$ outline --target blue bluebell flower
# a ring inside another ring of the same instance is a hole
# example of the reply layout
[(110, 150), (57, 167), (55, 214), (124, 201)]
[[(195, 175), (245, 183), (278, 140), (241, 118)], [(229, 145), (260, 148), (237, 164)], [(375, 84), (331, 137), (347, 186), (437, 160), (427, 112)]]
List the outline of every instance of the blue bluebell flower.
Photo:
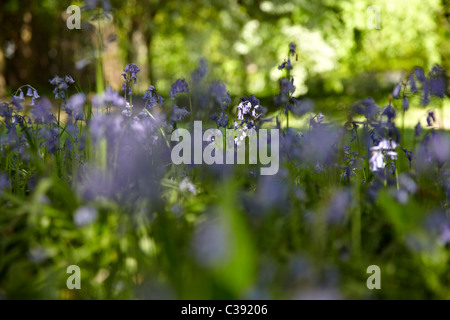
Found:
[(109, 85), (101, 95), (94, 95), (91, 100), (92, 104), (94, 107), (98, 107), (110, 105), (115, 107), (122, 108), (125, 106), (125, 100), (119, 93), (115, 91), (114, 91)]
[(423, 130), (421, 125), (420, 122), (420, 120), (415, 127), (415, 136), (416, 138), (420, 137), (421, 134)]
[(83, 106), (86, 102), (86, 96), (82, 93), (77, 93), (70, 98), (66, 104), (65, 108), (68, 115), (69, 115), (75, 118), (75, 120), (82, 120), (83, 118)]
[(382, 115), (384, 115), (388, 117), (389, 121), (394, 118), (396, 117), (396, 112), (392, 105), (390, 104), (383, 110)]
[(286, 61), (284, 62), (280, 65), (278, 66), (278, 70), (281, 70), (285, 68), (287, 63)]
[(216, 102), (220, 104), (221, 109), (226, 109), (227, 105), (231, 102), (231, 98), (229, 93), (227, 90), (226, 85), (222, 82), (218, 81), (214, 81), (210, 87), (209, 90), (210, 94), (215, 98)]
[(122, 87), (122, 90), (127, 92), (128, 95), (132, 95), (131, 84), (132, 80), (135, 85), (137, 82), (137, 75), (140, 71), (140, 69), (134, 64), (127, 64), (125, 68), (122, 70), (124, 71), (121, 75), (123, 76), (124, 80)]
[(423, 69), (419, 67), (416, 67), (414, 70), (416, 77), (421, 83), (424, 83), (426, 79), (426, 77)]
[(293, 68), (291, 64), (291, 63), (290, 59), (288, 59), (285, 67), (287, 71), (288, 70), (292, 70)]
[(394, 87), (392, 94), (393, 98), (397, 99), (398, 97), (399, 99), (399, 95), (401, 90), (401, 86), (402, 85), (398, 84)]
[(143, 97), (143, 98), (145, 101), (145, 106), (150, 109), (154, 107), (159, 104), (159, 105), (163, 105), (163, 102), (164, 98), (160, 95), (158, 94), (156, 89), (154, 86), (150, 85)]
[(409, 101), (407, 97), (405, 95), (403, 98), (402, 105), (403, 111), (407, 111), (409, 108)]
[(182, 120), (191, 113), (184, 108), (179, 108), (175, 103), (173, 107), (173, 111), (171, 116), (171, 120), (174, 122), (182, 121)]
[(185, 93), (189, 92), (188, 85), (185, 79), (178, 79), (172, 84), (170, 92), (171, 99), (175, 98), (180, 93)]
[(31, 116), (37, 125), (38, 124), (50, 124), (56, 121), (56, 118), (51, 111), (52, 107), (51, 103), (49, 99), (45, 97), (43, 97), (34, 107), (31, 112)]
[(192, 80), (195, 82), (193, 83), (198, 83), (204, 78), (207, 73), (208, 69), (207, 66), (206, 59), (202, 58), (199, 62), (199, 67), (191, 74)]
[(293, 94), (295, 91), (296, 87), (293, 84), (294, 80), (292, 77), (290, 80), (284, 77), (280, 80), (280, 93), (282, 96), (288, 94)]
[(430, 73), (429, 78), (430, 94), (443, 99), (446, 93), (446, 86), (445, 81), (446, 77), (445, 72), (439, 65), (434, 65)]
[(411, 73), (408, 78), (408, 80), (410, 87), (411, 92), (415, 93), (418, 92), (415, 80), (413, 74)]
[(292, 43), (290, 43), (289, 46), (289, 50), (291, 55), (294, 56), (296, 49), (296, 44)]

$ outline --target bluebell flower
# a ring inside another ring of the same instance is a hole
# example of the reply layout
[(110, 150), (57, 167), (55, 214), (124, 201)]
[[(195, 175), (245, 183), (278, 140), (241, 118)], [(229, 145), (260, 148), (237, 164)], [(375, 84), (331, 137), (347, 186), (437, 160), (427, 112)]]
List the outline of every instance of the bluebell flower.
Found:
[(67, 84), (71, 84), (75, 83), (75, 82), (71, 76), (70, 75), (66, 75), (65, 78), (65, 80), (64, 80)]
[(421, 103), (423, 106), (427, 106), (429, 104), (430, 100), (430, 83), (428, 79), (426, 79), (425, 81), (424, 79), (422, 90), (422, 96)]
[(416, 138), (420, 137), (421, 134), (423, 130), (421, 125), (420, 122), (420, 120), (415, 127), (415, 136)]
[(291, 64), (291, 63), (290, 59), (288, 59), (285, 67), (287, 71), (288, 70), (292, 70), (293, 68)]
[(1, 173), (0, 176), (0, 197), (6, 188), (7, 190), (10, 186), (10, 182), (8, 176), (5, 174)]
[(74, 83), (74, 81), (71, 76), (65, 75), (65, 79), (61, 78), (58, 76), (54, 76), (49, 82), (55, 87), (53, 91), (55, 95), (55, 99), (61, 99), (66, 100), (66, 96), (69, 85)]
[(415, 80), (413, 74), (411, 73), (408, 78), (408, 80), (410, 87), (411, 92), (416, 93), (418, 91), (417, 88)]
[(28, 86), (27, 93), (26, 95), (28, 96), (31, 97), (33, 96), (33, 89), (29, 87)]
[(78, 93), (74, 95), (73, 95), (68, 101), (65, 107), (67, 114), (75, 118), (75, 120), (82, 120), (83, 118), (83, 106), (86, 102), (86, 96), (82, 93)]
[(278, 66), (278, 70), (281, 70), (285, 68), (287, 63), (286, 61), (284, 62), (280, 65)]
[(363, 111), (364, 116), (365, 114), (366, 119), (370, 121), (375, 119), (378, 115), (380, 111), (379, 107), (376, 104), (372, 97), (369, 97), (359, 103), (366, 108)]
[(175, 103), (173, 107), (173, 111), (171, 116), (171, 120), (174, 122), (182, 121), (182, 120), (191, 113), (184, 108), (179, 108)]
[(154, 86), (150, 85), (143, 97), (146, 103), (145, 104), (146, 107), (151, 109), (152, 108), (159, 104), (159, 105), (163, 105), (163, 102), (164, 98), (158, 94), (156, 89)]
[(97, 211), (94, 207), (88, 206), (82, 206), (84, 207), (80, 207), (75, 211), (74, 216), (74, 222), (78, 227), (82, 227), (90, 224), (96, 221), (98, 215)]
[(396, 112), (392, 105), (390, 104), (383, 110), (382, 115), (384, 115), (388, 117), (389, 121), (394, 118), (396, 117)]
[(416, 77), (421, 83), (424, 83), (426, 79), (425, 74), (423, 69), (419, 67), (416, 67), (414, 70)]
[(49, 153), (54, 154), (58, 149), (60, 144), (59, 135), (59, 131), (57, 127), (56, 126), (50, 127), (45, 126), (41, 128), (40, 127), (39, 135), (39, 139), (43, 139), (44, 140), (42, 144), (40, 145), (45, 145), (46, 149)]
[(393, 98), (397, 99), (398, 97), (399, 99), (399, 95), (401, 90), (401, 86), (402, 85), (398, 84), (394, 87), (392, 94)]
[(21, 111), (23, 110), (23, 106), (22, 106), (20, 98), (17, 96), (13, 96), (12, 99), (12, 103), (11, 101), (12, 105), (16, 108), (16, 111)]
[(446, 77), (445, 72), (439, 65), (434, 65), (430, 73), (429, 78), (430, 94), (443, 99), (446, 93), (446, 86), (445, 81)]
[(98, 107), (110, 105), (115, 107), (122, 108), (125, 106), (125, 100), (119, 93), (115, 91), (114, 91), (109, 85), (101, 95), (94, 95), (91, 101), (94, 107)]
[(34, 107), (31, 112), (31, 116), (34, 120), (36, 124), (50, 124), (57, 120), (56, 119), (56, 118), (51, 111), (52, 107), (51, 103), (49, 99), (45, 97), (43, 97)]
[(293, 84), (294, 79), (292, 77), (290, 80), (284, 77), (280, 80), (280, 93), (281, 95), (292, 94), (294, 93), (296, 88)]
[(305, 114), (314, 110), (315, 106), (314, 102), (312, 100), (308, 99), (299, 100), (295, 98), (291, 98), (294, 103), (294, 104), (290, 110), (292, 113), (299, 117), (301, 117)]
[(220, 105), (221, 109), (225, 109), (230, 102), (231, 104), (231, 98), (229, 93), (227, 90), (226, 86), (223, 82), (215, 81), (214, 81), (210, 87), (209, 90), (210, 93)]
[(207, 73), (208, 69), (207, 66), (206, 59), (202, 58), (199, 62), (199, 67), (191, 74), (192, 80), (193, 78), (194, 83), (199, 83), (201, 79), (203, 79)]
[(296, 49), (296, 44), (292, 43), (290, 43), (289, 46), (289, 50), (291, 55), (294, 56)]
[(33, 90), (32, 101), (31, 106), (34, 106), (35, 104), (35, 100), (41, 97), (39, 96), (37, 91), (35, 90)]
[(402, 105), (403, 111), (407, 111), (409, 108), (409, 101), (407, 97), (405, 95), (403, 98)]
[(188, 85), (185, 79), (178, 79), (172, 84), (170, 92), (171, 99), (176, 98), (178, 93), (185, 93), (189, 92)]
[(410, 169), (411, 167), (413, 156), (413, 152), (411, 151), (406, 150), (408, 149), (403, 149), (403, 150), (405, 153), (405, 158), (408, 159), (410, 165)]
[(132, 95), (131, 84), (132, 80), (135, 85), (137, 82), (137, 75), (140, 71), (140, 69), (134, 64), (127, 64), (125, 68), (122, 70), (124, 71), (121, 75), (123, 76), (124, 80), (124, 82), (122, 86), (122, 90), (127, 92), (128, 95)]

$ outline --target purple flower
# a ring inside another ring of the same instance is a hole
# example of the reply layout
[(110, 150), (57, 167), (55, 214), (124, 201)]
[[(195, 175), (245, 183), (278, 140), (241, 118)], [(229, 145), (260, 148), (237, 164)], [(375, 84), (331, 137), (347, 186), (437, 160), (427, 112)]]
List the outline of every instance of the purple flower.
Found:
[(11, 102), (14, 107), (15, 107), (17, 111), (19, 111), (23, 110), (23, 107), (20, 101), (20, 98), (17, 96), (13, 96), (12, 98), (12, 102)]
[(397, 99), (398, 97), (399, 99), (399, 95), (401, 90), (401, 86), (402, 85), (398, 84), (394, 87), (392, 94), (393, 98)]
[(72, 116), (77, 120), (82, 120), (83, 118), (83, 105), (85, 104), (86, 100), (86, 96), (82, 93), (78, 93), (74, 95), (68, 100), (68, 101), (65, 108), (66, 108), (66, 112), (71, 116)]
[(283, 77), (280, 81), (280, 93), (281, 95), (292, 94), (294, 93), (296, 88), (293, 84), (294, 79), (292, 77), (291, 80), (286, 79), (288, 78)]
[(163, 105), (163, 102), (164, 98), (158, 94), (155, 87), (151, 85), (150, 85), (148, 89), (145, 93), (143, 98), (146, 102), (146, 107), (150, 108), (150, 109), (154, 107), (159, 104), (159, 105)]
[(426, 79), (425, 74), (423, 69), (419, 67), (416, 67), (414, 71), (417, 79), (422, 83), (424, 83)]
[(290, 109), (292, 113), (299, 117), (300, 117), (309, 112), (313, 111), (315, 106), (313, 101), (309, 99), (299, 100), (295, 99), (297, 98), (292, 98), (293, 102), (294, 100), (294, 104)]
[(77, 209), (74, 214), (74, 220), (75, 224), (79, 227), (82, 227), (90, 224), (96, 221), (98, 215), (97, 211), (94, 207), (88, 206), (84, 206)]
[(74, 81), (72, 77), (66, 74), (65, 79), (58, 77), (60, 76), (54, 76), (50, 81), (49, 79), (49, 83), (56, 87), (54, 88), (53, 92), (55, 95), (55, 99), (60, 99), (66, 100), (66, 96), (69, 85), (74, 83)]
[(384, 115), (388, 117), (389, 121), (392, 119), (396, 117), (396, 112), (392, 105), (390, 104), (383, 110), (382, 115)]
[(407, 111), (409, 108), (409, 101), (407, 97), (405, 95), (403, 98), (402, 105), (403, 111)]
[(123, 68), (124, 73), (120, 74), (124, 77), (124, 82), (122, 86), (122, 90), (127, 92), (128, 95), (132, 95), (131, 84), (132, 80), (135, 85), (137, 82), (137, 73), (141, 71), (140, 70), (135, 64), (127, 64), (124, 70)]
[(286, 70), (292, 70), (293, 68), (291, 64), (290, 58), (289, 60), (288, 58), (286, 65)]
[(411, 92), (416, 93), (418, 91), (417, 88), (415, 80), (413, 74), (410, 74), (408, 80), (410, 87)]
[(188, 85), (185, 79), (178, 79), (172, 84), (170, 92), (171, 99), (178, 96), (176, 95), (179, 93), (185, 93), (189, 92)]
[(292, 43), (290, 43), (289, 46), (289, 50), (291, 55), (294, 56), (296, 48), (296, 44)]
[(125, 99), (121, 96), (109, 86), (105, 89), (105, 90), (102, 95), (94, 95), (91, 102), (94, 107), (99, 107), (109, 105), (114, 106), (119, 108), (123, 108), (125, 105)]
[(35, 123), (40, 124), (44, 123), (45, 124), (50, 124), (56, 120), (55, 116), (53, 115), (51, 111), (52, 107), (51, 103), (49, 99), (45, 97), (44, 97), (33, 107), (32, 111), (31, 116), (35, 121)]
[(10, 187), (10, 182), (7, 175), (2, 173), (1, 175), (0, 173), (0, 196), (1, 196), (4, 190)]
[(281, 70), (285, 68), (286, 66), (286, 61), (284, 62), (280, 65), (278, 66), (278, 70)]
[(419, 121), (415, 127), (415, 137), (420, 137), (421, 134), (423, 129), (422, 128), (421, 124), (420, 123)]
[(171, 120), (174, 122), (182, 121), (182, 120), (191, 113), (184, 108), (180, 108), (175, 104), (174, 103), (173, 111), (171, 116)]
[(220, 105), (221, 109), (225, 109), (230, 102), (231, 104), (231, 98), (229, 92), (228, 92), (225, 84), (221, 82), (217, 81), (214, 81), (211, 86), (209, 90), (210, 93)]
[(431, 94), (440, 98), (444, 98), (444, 97), (446, 93), (446, 89), (445, 78), (446, 78), (445, 71), (438, 65), (434, 65), (430, 73), (429, 80), (430, 92)]
[(208, 70), (206, 62), (206, 59), (202, 58), (199, 62), (199, 67), (191, 74), (192, 80), (193, 78), (194, 83), (199, 83), (201, 79), (203, 79), (207, 73)]

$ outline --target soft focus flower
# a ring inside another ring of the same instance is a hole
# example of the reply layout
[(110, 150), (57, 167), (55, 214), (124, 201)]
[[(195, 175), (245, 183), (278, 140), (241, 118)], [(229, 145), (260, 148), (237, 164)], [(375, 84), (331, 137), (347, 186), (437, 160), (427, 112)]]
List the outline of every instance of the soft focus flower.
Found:
[(82, 227), (90, 224), (96, 221), (98, 215), (97, 211), (94, 207), (88, 206), (84, 206), (77, 209), (74, 214), (74, 222), (78, 227)]
[(172, 84), (170, 92), (171, 99), (175, 98), (179, 93), (185, 93), (189, 92), (188, 85), (185, 79), (178, 79)]

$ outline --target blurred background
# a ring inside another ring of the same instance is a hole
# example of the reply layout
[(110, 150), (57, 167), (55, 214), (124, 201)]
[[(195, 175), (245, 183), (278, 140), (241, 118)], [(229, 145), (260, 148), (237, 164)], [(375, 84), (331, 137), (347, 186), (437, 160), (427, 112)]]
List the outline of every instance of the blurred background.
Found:
[[(361, 98), (382, 96), (386, 98), (396, 82), (400, 81), (404, 74), (415, 66), (429, 70), (434, 63), (440, 63), (446, 71), (450, 66), (450, 0), (376, 0), (325, 0), (311, 1), (215, 0), (169, 1), (149, 0), (111, 1), (3, 0), (0, 5), (0, 98), (9, 95), (21, 85), (28, 83), (44, 93), (50, 89), (48, 80), (55, 75), (71, 74), (80, 85), (83, 91), (95, 91), (95, 60), (98, 52), (102, 52), (103, 71), (106, 82), (118, 91), (121, 86), (121, 72), (126, 63), (136, 63), (141, 69), (137, 91), (143, 93), (152, 83), (166, 98), (173, 82), (179, 77), (188, 79), (202, 58), (206, 59), (209, 78), (223, 80), (234, 98), (251, 93), (262, 99), (271, 99), (279, 90), (277, 81), (283, 73), (277, 67), (288, 56), (288, 43), (296, 43), (298, 55), (291, 74), (295, 77), (296, 96), (306, 95), (314, 99), (320, 108), (339, 109)], [(68, 29), (66, 21), (70, 14), (66, 12), (69, 5), (79, 5), (82, 9), (81, 30)], [(374, 22), (374, 12), (369, 7), (376, 5), (379, 9), (379, 29), (369, 28)]]

